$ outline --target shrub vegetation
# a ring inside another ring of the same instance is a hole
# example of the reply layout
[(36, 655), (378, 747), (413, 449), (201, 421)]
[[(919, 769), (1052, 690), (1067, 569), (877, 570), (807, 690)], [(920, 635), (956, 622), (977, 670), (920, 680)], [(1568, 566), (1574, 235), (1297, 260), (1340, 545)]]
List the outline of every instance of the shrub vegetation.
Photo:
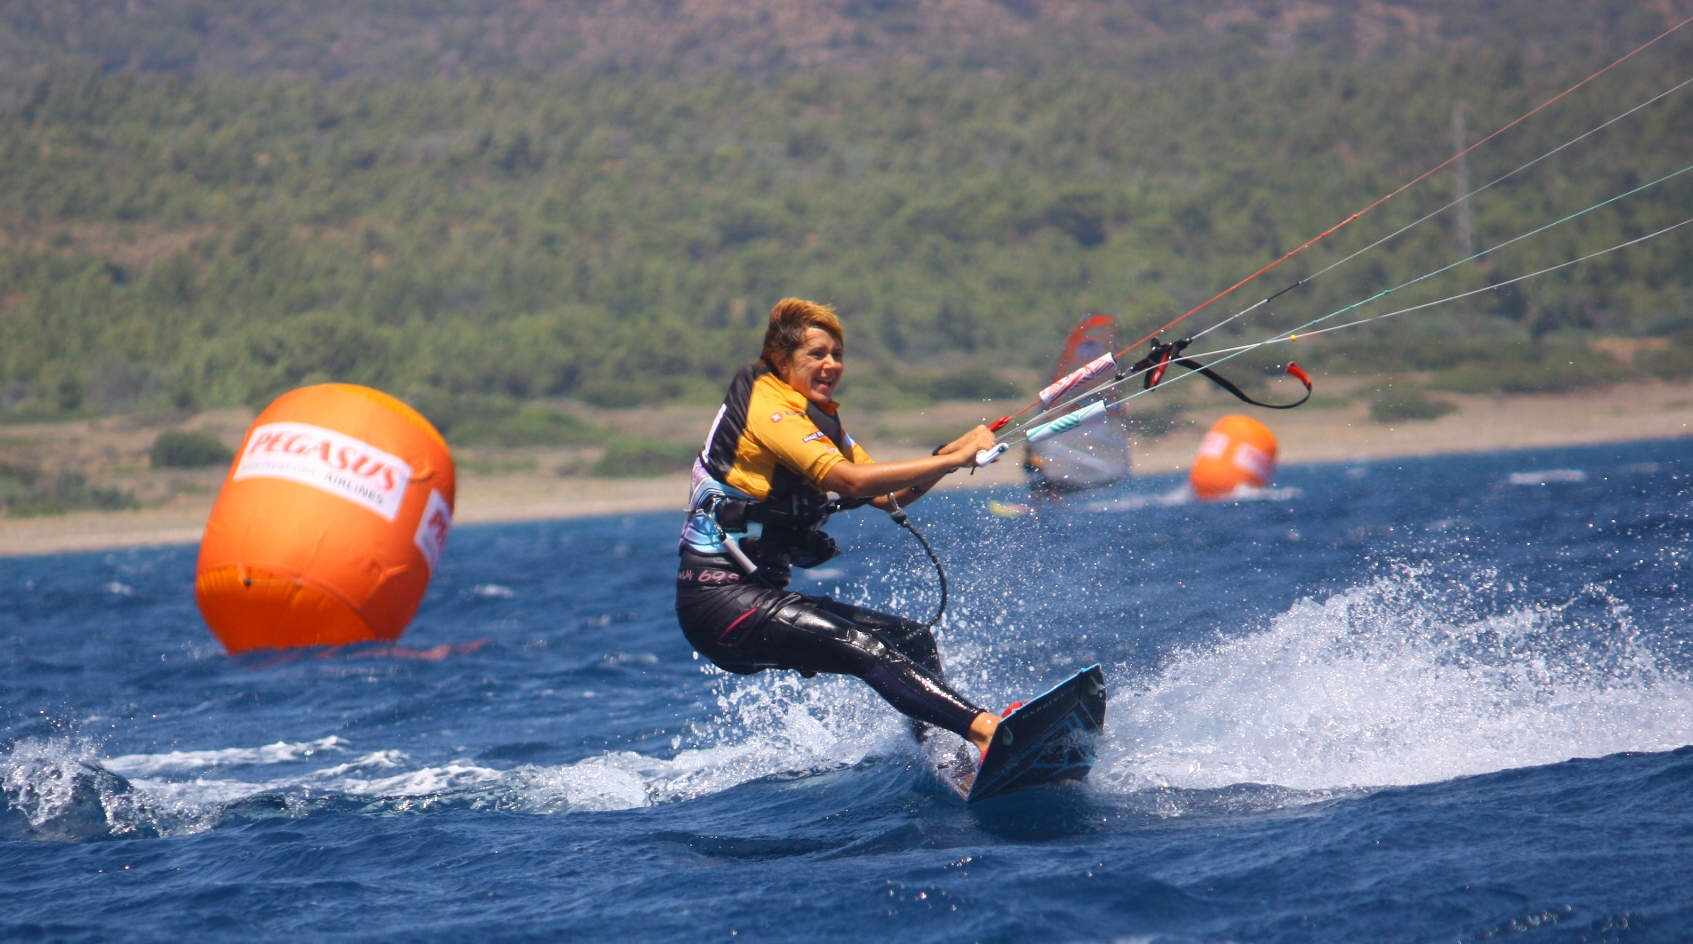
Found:
[(666, 441), (632, 437), (618, 437), (610, 441), (603, 455), (590, 469), (591, 475), (611, 478), (655, 476), (687, 471), (698, 450), (698, 446)]
[[(77, 416), (150, 403), (186, 409), (261, 403), (296, 385), (328, 379), (371, 384), (407, 397), (462, 438), (493, 443), (588, 441), (603, 434), (518, 404), (563, 394), (610, 406), (713, 397), (757, 348), (765, 310), (784, 294), (830, 300), (845, 315), (853, 361), (910, 382), (913, 395), (980, 398), (1009, 392), (996, 368), (1047, 368), (1068, 328), (1086, 311), (1115, 311), (1132, 331), (1169, 319), (1448, 155), (1453, 100), (1468, 99), (1473, 128), (1497, 127), (1593, 67), (1577, 55), (1533, 62), (1511, 52), (1468, 51), (1382, 62), (1273, 61), (1139, 78), (1061, 60), (1002, 72), (883, 64), (859, 72), (686, 78), (570, 74), (517, 82), (491, 75), (415, 82), (226, 79), (47, 70), (0, 100), (0, 415)], [(1551, 348), (1592, 334), (1667, 335), (1693, 326), (1693, 240), (1669, 237), (1464, 303), (1313, 342), (1300, 359), (1316, 369), (1447, 370), (1513, 353), (1515, 368), (1443, 377), (1446, 387), (1511, 389), (1603, 380), (1609, 372)], [(1684, 166), (1693, 95), (1677, 94), (1473, 200), (1476, 244), (1487, 247)], [(1682, 179), (1393, 296), (1395, 306), (1487, 285), (1693, 216), (1693, 178)], [(1253, 337), (1333, 310), (1456, 259), (1456, 237), (1444, 216), (1287, 295), (1239, 324)], [(1484, 182), (1662, 90), (1661, 69), (1621, 69), (1471, 156), (1471, 180)], [(1205, 317), (1219, 317), (1448, 202), (1453, 184), (1443, 175), (1395, 200)], [(969, 367), (924, 381), (920, 372), (939, 362)]]
[(59, 514), (82, 509), (116, 510), (139, 507), (133, 493), (121, 489), (89, 485), (84, 475), (74, 471), (46, 472), (34, 466), (0, 462), (0, 513), (14, 517), (28, 517)]
[(150, 464), (155, 468), (194, 468), (227, 464), (233, 460), (235, 454), (216, 436), (204, 432), (173, 430), (161, 433), (155, 440), (149, 451)]
[(1405, 388), (1387, 390), (1373, 399), (1370, 406), (1370, 417), (1376, 422), (1385, 424), (1436, 419), (1457, 411), (1457, 407), (1449, 401), (1430, 397), (1418, 390)]

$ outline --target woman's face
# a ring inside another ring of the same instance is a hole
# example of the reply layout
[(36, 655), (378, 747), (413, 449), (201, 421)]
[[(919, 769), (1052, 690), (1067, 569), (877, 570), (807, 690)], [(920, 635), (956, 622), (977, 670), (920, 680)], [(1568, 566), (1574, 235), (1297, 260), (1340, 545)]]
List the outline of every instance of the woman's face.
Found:
[(842, 375), (843, 370), (844, 345), (823, 329), (811, 326), (807, 331), (799, 347), (778, 363), (779, 373), (786, 382), (810, 401), (820, 406), (827, 404)]

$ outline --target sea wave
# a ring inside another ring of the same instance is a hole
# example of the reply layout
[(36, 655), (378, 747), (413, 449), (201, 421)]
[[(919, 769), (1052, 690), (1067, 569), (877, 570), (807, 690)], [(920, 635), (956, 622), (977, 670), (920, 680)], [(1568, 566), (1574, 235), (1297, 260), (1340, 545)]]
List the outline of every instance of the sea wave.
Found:
[[(621, 810), (694, 799), (770, 776), (798, 776), (850, 766), (901, 738), (904, 726), (852, 679), (825, 679), (807, 683), (775, 674), (751, 680), (725, 676), (719, 686), (717, 720), (699, 726), (688, 748), (677, 737), (671, 757), (650, 756), (631, 751), (610, 751), (567, 764), (495, 768), (467, 761), (417, 765), (405, 752), (389, 749), (354, 754), (351, 742), (338, 736), (260, 746), (101, 757), (91, 740), (66, 738), (19, 740), (0, 761), (0, 835), (27, 839), (65, 841), (189, 834), (217, 827), (233, 817), (301, 815), (354, 800), (368, 811), (405, 812), (451, 806), (545, 814)], [(212, 769), (251, 774), (275, 765), (313, 760), (325, 754), (348, 755), (339, 763), (270, 777), (204, 776)]]
[[(1663, 751), (1693, 743), (1693, 682), (1666, 662), (1623, 604), (1595, 585), (1562, 602), (1546, 602), (1486, 571), (1441, 574), (1425, 567), (1404, 569), (1322, 599), (1300, 600), (1257, 632), (1187, 644), (1150, 669), (1110, 671), (1113, 696), (1098, 766), (1086, 789), (1157, 816), (1297, 805), (1387, 786), (1416, 784), (1629, 751)], [(706, 668), (714, 678), (716, 711), (673, 739), (667, 755), (613, 749), (563, 764), (501, 768), (466, 759), (418, 761), (403, 750), (354, 743), (341, 735), (260, 745), (102, 757), (92, 742), (75, 738), (20, 739), (0, 761), (0, 833), (17, 838), (70, 841), (193, 833), (252, 816), (307, 815), (324, 807), (405, 813), (448, 806), (544, 814), (619, 810), (694, 800), (762, 779), (801, 777), (852, 767), (874, 756), (918, 757), (905, 722), (854, 678), (767, 673), (743, 678)], [(996, 644), (967, 636), (948, 641), (965, 689), (985, 687)], [(931, 741), (929, 762), (946, 755), (957, 742), (945, 735)]]

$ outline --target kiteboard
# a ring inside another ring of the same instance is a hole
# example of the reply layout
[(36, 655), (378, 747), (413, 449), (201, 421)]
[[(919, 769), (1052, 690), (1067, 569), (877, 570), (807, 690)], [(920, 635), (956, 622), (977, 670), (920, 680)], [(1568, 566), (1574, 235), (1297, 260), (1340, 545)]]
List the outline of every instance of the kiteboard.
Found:
[(1085, 779), (1095, 762), (1093, 743), (1103, 724), (1107, 698), (1102, 669), (1098, 664), (1083, 670), (1032, 701), (1018, 708), (1002, 720), (993, 740), (978, 764), (967, 761), (942, 771), (942, 777), (961, 798), (970, 803), (1006, 793), (1047, 784)]
[[(1024, 467), (1030, 487), (1038, 492), (1051, 495), (1095, 489), (1127, 479), (1131, 473), (1127, 423), (1119, 407), (1089, 412), (1061, 435), (1038, 442), (1030, 440), (1025, 449)], [(1073, 329), (1052, 374), (1056, 384), (1072, 372), (1111, 352), (1116, 344), (1116, 323), (1111, 315), (1089, 315)], [(1091, 404), (1104, 401), (1105, 397), (1085, 397), (1075, 402), (1065, 415), (1077, 414)]]

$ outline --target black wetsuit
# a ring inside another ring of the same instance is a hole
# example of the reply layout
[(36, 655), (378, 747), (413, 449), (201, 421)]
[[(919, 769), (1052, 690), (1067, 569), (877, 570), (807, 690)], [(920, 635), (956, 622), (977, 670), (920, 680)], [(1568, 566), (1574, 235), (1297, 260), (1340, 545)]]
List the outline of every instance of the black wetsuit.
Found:
[[(897, 709), (917, 721), (965, 735), (981, 710), (947, 686), (934, 635), (924, 624), (825, 598), (788, 592), (789, 565), (814, 566), (834, 553), (833, 543), (818, 529), (827, 516), (820, 484), (810, 478), (830, 462), (871, 460), (845, 433), (832, 405), (820, 409), (771, 375), (767, 367), (757, 364), (737, 374), (696, 466), (691, 508), (680, 551), (676, 607), (681, 628), (696, 650), (727, 671), (744, 674), (773, 669), (853, 675), (864, 680)], [(748, 520), (762, 523), (762, 534), (737, 545), (733, 533), (746, 533)], [(751, 557), (754, 571), (737, 564), (730, 550), (738, 547)]]
[(792, 669), (809, 677), (818, 673), (848, 674), (863, 679), (897, 710), (915, 719), (965, 736), (981, 709), (947, 687), (933, 632), (921, 623), (819, 596), (797, 594), (746, 577), (732, 560), (683, 550), (677, 585), (677, 612), (684, 634), (696, 650), (727, 671), (746, 675), (766, 669)]

